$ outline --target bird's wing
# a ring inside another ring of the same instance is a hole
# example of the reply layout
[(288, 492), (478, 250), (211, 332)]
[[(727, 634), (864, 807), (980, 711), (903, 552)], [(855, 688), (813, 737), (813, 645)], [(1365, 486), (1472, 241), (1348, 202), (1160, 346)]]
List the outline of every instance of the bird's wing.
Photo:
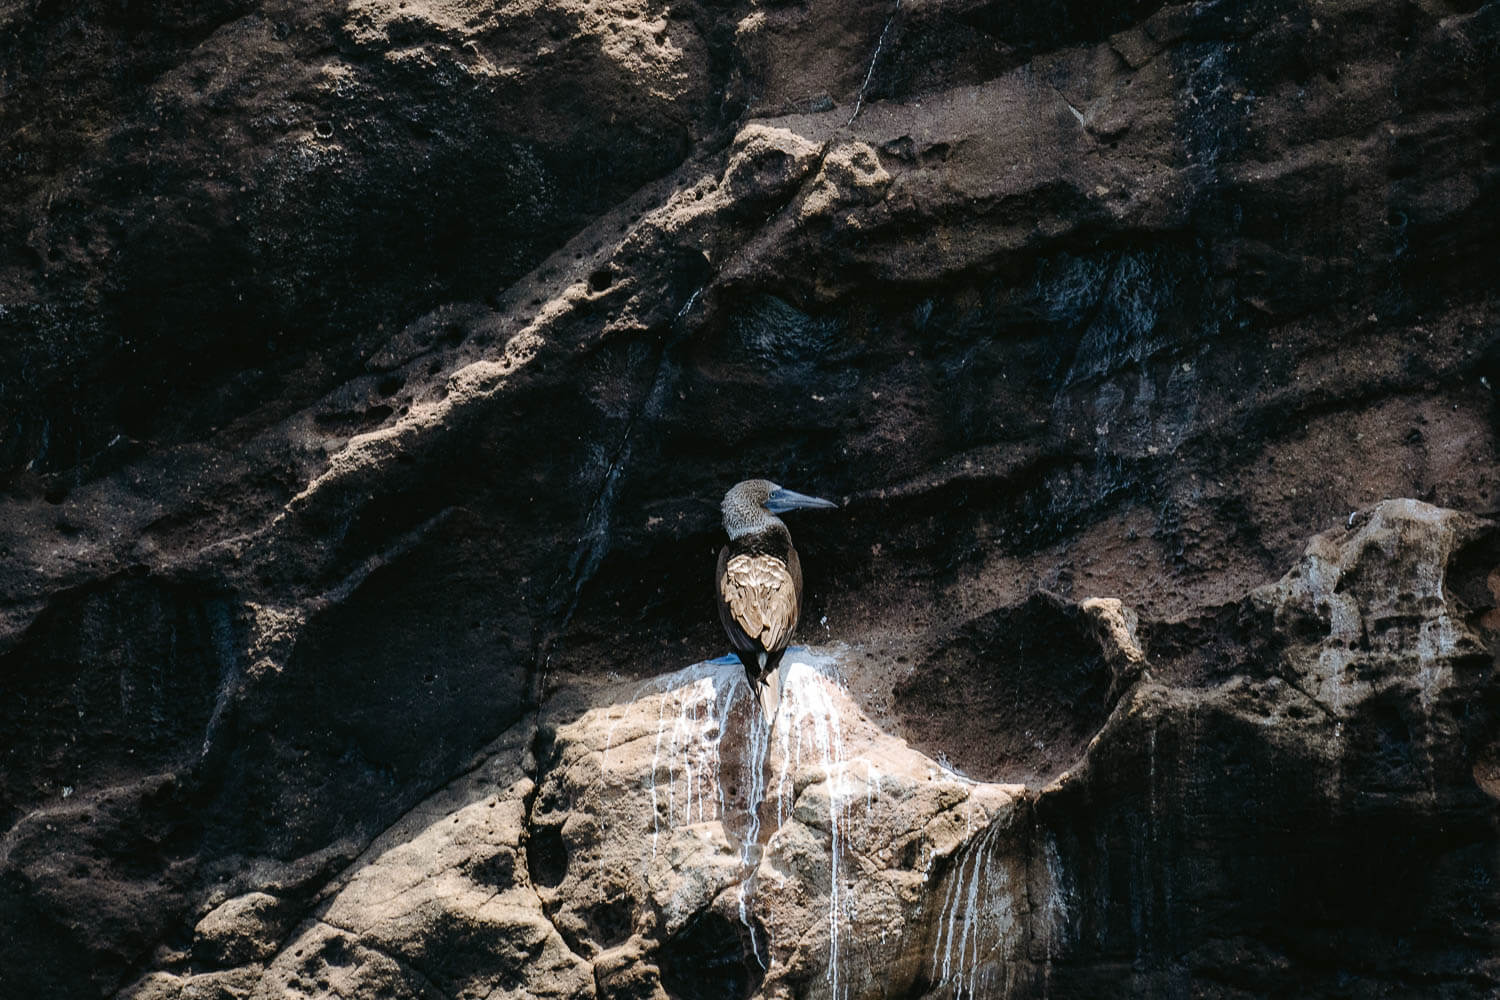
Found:
[(770, 555), (749, 555), (741, 554), (728, 559), (724, 564), (719, 583), (722, 604), (730, 619), (763, 649), (769, 651), (784, 649), (798, 620), (798, 588), (792, 572), (786, 563)]
[(760, 650), (757, 639), (749, 635), (736, 619), (726, 597), (727, 590), (726, 583), (727, 564), (729, 556), (728, 546), (724, 546), (720, 552), (715, 580), (715, 596), (721, 622), (734, 650), (739, 653), (754, 654)]

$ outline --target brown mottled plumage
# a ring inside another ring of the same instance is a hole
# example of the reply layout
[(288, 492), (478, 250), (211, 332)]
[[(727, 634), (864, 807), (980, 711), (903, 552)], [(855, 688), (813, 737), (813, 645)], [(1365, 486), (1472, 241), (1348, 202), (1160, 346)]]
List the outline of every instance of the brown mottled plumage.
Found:
[(800, 616), (801, 579), (800, 562), (795, 549), (789, 549), (785, 561), (769, 554), (751, 555), (742, 553), (731, 557), (729, 547), (721, 549), (718, 574), (721, 620), (737, 652), (756, 654), (763, 651), (778, 654), (786, 648)]
[(795, 493), (763, 480), (749, 480), (736, 485), (723, 499), (724, 526), (731, 539), (719, 555), (716, 579), (716, 597), (722, 624), (734, 651), (743, 663), (753, 687), (757, 681), (763, 691), (780, 662), (799, 620), (803, 572), (786, 525), (775, 515), (791, 509), (836, 506), (828, 501)]

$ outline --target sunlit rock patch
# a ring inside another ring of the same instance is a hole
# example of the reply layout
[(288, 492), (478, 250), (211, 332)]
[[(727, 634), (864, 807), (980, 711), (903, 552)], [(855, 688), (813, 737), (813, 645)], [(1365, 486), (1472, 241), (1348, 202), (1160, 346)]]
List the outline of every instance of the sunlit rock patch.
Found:
[[(1051, 926), (1064, 909), (1052, 868), (1033, 856), (1029, 806), (1023, 786), (969, 781), (871, 725), (838, 681), (839, 654), (797, 650), (788, 656), (777, 714), (769, 728), (754, 707), (740, 664), (732, 659), (699, 664), (651, 682), (630, 698), (557, 726), (554, 762), (542, 780), (532, 823), (561, 829), (567, 857), (566, 878), (541, 894), (554, 920), (586, 955), (607, 946), (590, 938), (591, 914), (628, 900), (633, 933), (673, 955), (706, 919), (739, 932), (698, 935), (699, 988), (721, 973), (730, 995), (752, 986), (763, 996), (861, 997), (932, 989), (966, 995), (1007, 975), (1007, 964), (1051, 936), (1035, 932), (1038, 918)], [(681, 995), (669, 978), (663, 965), (663, 986), (669, 995)]]

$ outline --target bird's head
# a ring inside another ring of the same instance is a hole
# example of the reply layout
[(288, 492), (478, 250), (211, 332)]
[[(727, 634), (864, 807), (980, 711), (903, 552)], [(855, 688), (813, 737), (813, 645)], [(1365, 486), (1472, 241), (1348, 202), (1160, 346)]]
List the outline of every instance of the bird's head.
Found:
[(761, 478), (739, 482), (726, 493), (721, 506), (725, 530), (731, 538), (753, 533), (779, 521), (776, 515), (797, 509), (820, 508), (833, 508), (838, 505), (827, 500), (793, 492)]

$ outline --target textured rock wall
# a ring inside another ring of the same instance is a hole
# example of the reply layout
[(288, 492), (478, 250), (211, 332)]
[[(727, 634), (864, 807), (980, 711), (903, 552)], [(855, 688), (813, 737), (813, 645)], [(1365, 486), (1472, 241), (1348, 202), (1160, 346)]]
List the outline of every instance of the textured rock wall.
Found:
[[(244, 3), (203, 5), (17, 3), (0, 16), (0, 784), (0, 993), (84, 998), (151, 990), (199, 995), (497, 995), (698, 996), (701, 955), (741, 990), (823, 991), (832, 936), (786, 937), (825, 909), (817, 815), (798, 820), (809, 899), (765, 911), (759, 945), (717, 895), (667, 930), (656, 899), (631, 882), (628, 908), (592, 898), (559, 868), (596, 786), (547, 762), (595, 753), (590, 718), (627, 704), (641, 682), (722, 652), (706, 596), (722, 490), (751, 473), (844, 501), (792, 525), (808, 572), (802, 641), (834, 649), (849, 747), (896, 740), (912, 773), (941, 760), (977, 789), (1025, 784), (1007, 818), (940, 842), (913, 901), (883, 911), (899, 943), (848, 965), (839, 989), (1073, 995), (1487, 995), (1494, 987), (1494, 536), (1500, 337), (1493, 297), (1500, 8), (1493, 3), (891, 4)], [(1004, 872), (1034, 888), (1008, 939), (933, 915)], [(363, 902), (390, 877), (433, 897), (386, 927)], [(401, 874), (401, 847), (424, 839), (453, 863)], [(900, 856), (872, 863), (892, 878), (921, 864)]]
[(1089, 652), (1080, 668), (1116, 688), (1086, 746), (1071, 745), (1069, 766), (1044, 786), (979, 782), (881, 730), (848, 694), (840, 675), (860, 667), (852, 647), (790, 654), (773, 722), (756, 711), (738, 661), (730, 657), (599, 691), (588, 708), (559, 697), (485, 749), (469, 770), (395, 822), (301, 911), (273, 893), (211, 894), (188, 949), (123, 992), (131, 1000), (178, 1000), (194, 996), (696, 998), (1346, 995), (1350, 992), (1479, 996), (1494, 989), (1494, 724), (1499, 695), (1491, 654), (1444, 581), (1492, 525), (1412, 500), (1383, 502), (1353, 527), (1317, 537), (1288, 575), (1245, 596), (1240, 610), (1280, 647), (1238, 657), (1222, 683), (1168, 683), (1117, 600), (1050, 607), (1075, 612), (1069, 638)]

